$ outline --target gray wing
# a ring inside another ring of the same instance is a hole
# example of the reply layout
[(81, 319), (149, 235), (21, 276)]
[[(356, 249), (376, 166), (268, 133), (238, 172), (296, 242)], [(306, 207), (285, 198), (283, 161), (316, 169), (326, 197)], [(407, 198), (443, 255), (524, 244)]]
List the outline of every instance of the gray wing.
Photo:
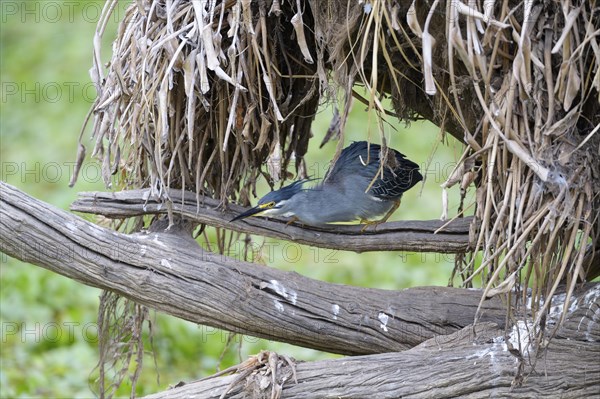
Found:
[[(336, 184), (348, 186), (352, 189), (366, 190), (372, 180), (379, 172), (381, 147), (376, 144), (369, 144), (365, 141), (353, 143), (342, 151), (339, 158), (326, 174), (324, 180), (325, 184)], [(395, 150), (390, 149), (394, 155), (394, 159), (388, 160), (387, 164), (383, 169), (383, 177), (377, 178), (369, 190), (370, 194), (383, 200), (398, 200), (404, 192), (416, 185), (422, 178), (417, 164), (409, 160), (402, 154)]]
[(398, 200), (402, 195), (405, 192), (422, 180), (422, 176), (419, 172), (419, 168), (417, 164), (407, 159), (400, 153), (394, 150), (395, 156), (395, 164), (391, 167), (384, 167), (383, 174), (383, 178), (377, 179), (370, 190), (373, 195), (381, 199), (388, 200)]
[(354, 142), (349, 146), (343, 149), (339, 157), (336, 162), (326, 173), (323, 181), (327, 183), (338, 183), (342, 182), (344, 177), (358, 173), (362, 176), (371, 176), (371, 179), (376, 174), (379, 167), (379, 158), (380, 146), (376, 144), (369, 144), (365, 141)]

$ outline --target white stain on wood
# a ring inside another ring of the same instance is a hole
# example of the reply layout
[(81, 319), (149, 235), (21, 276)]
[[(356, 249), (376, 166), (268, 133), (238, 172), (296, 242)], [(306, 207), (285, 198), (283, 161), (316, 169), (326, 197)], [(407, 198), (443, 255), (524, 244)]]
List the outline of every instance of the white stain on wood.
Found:
[(275, 307), (278, 311), (282, 313), (284, 312), (284, 307), (282, 303), (275, 299), (274, 302)]
[(333, 304), (332, 307), (333, 319), (336, 320), (339, 313), (340, 309), (339, 305), (335, 304)]
[(378, 314), (378, 318), (380, 322), (381, 322), (380, 327), (384, 332), (388, 332), (387, 324), (389, 319), (389, 316), (385, 313), (381, 312)]
[(271, 280), (267, 287), (271, 289), (278, 295), (287, 300), (294, 305), (296, 304), (297, 300), (297, 294), (293, 289), (288, 289), (282, 284), (278, 280)]

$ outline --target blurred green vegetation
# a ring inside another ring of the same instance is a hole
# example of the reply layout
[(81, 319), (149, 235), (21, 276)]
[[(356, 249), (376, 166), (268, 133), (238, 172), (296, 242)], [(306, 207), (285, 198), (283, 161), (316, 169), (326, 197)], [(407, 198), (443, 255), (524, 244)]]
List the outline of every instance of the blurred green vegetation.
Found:
[[(93, 34), (103, 3), (82, 1), (60, 2), (24, 2), (2, 1), (0, 5), (0, 61), (1, 80), (0, 137), (1, 179), (48, 203), (67, 210), (78, 191), (105, 190), (100, 177), (100, 166), (88, 158), (75, 189), (67, 188), (74, 162), (79, 131), (95, 95), (87, 73), (91, 63)], [(32, 265), (22, 263), (0, 254), (0, 318), (1, 330), (0, 397), (91, 397), (97, 359), (96, 321), (99, 291)], [(225, 368), (263, 349), (275, 350), (303, 360), (318, 359), (334, 355), (248, 337), (235, 337), (227, 348), (228, 333), (153, 313), (157, 370), (149, 352), (137, 389), (139, 395), (166, 389), (168, 385), (212, 374), (218, 367)], [(393, 289), (427, 285), (446, 285), (452, 268), (453, 256), (430, 254), (377, 253), (359, 254), (312, 248), (268, 240), (261, 258), (267, 265), (297, 272), (315, 279), (359, 286)], [(440, 145), (439, 129), (427, 123), (415, 122), (408, 126), (394, 122), (390, 116), (385, 133), (390, 145), (421, 165), (426, 181), (404, 196), (401, 208), (394, 215), (394, 219), (436, 219), (441, 213), (441, 184), (448, 176), (461, 152), (461, 144)], [(321, 149), (317, 148), (331, 120), (331, 109), (324, 107), (313, 124), (314, 135), (307, 158), (307, 165), (313, 174), (323, 174), (335, 149), (335, 141)], [(379, 132), (362, 104), (357, 102), (347, 127), (347, 140), (379, 139)], [(115, 31), (117, 18), (112, 18), (103, 48), (108, 51)], [(456, 189), (451, 192), (450, 212), (457, 208), (458, 195)], [(127, 379), (118, 394), (128, 396), (129, 388)], [(125, 5), (120, 4), (116, 15), (122, 18)], [(102, 57), (107, 61), (111, 55), (106, 52)], [(256, 237), (257, 244), (264, 240)]]

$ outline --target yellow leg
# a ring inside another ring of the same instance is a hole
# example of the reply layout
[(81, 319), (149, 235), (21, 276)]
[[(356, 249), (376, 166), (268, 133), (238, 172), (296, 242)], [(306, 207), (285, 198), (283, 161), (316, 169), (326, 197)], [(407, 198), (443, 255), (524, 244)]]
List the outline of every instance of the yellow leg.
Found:
[(369, 226), (373, 225), (377, 226), (376, 225), (380, 223), (379, 221), (373, 221), (365, 220), (361, 220), (361, 222), (359, 223), (363, 224), (363, 226), (360, 231), (362, 233), (364, 233)]
[(364, 225), (361, 229), (361, 233), (365, 232), (368, 227), (372, 225), (376, 226), (375, 227), (375, 231), (378, 225), (386, 222), (393, 213), (397, 210), (400, 205), (400, 200), (394, 202), (394, 204), (382, 219), (375, 221), (361, 220), (361, 224), (365, 224)]
[(383, 223), (387, 221), (392, 214), (399, 208), (401, 201), (402, 200), (397, 200), (399, 201), (394, 201), (394, 205), (392, 207), (380, 221), (379, 223)]
[(296, 216), (293, 216), (286, 224), (286, 226), (288, 226), (293, 223), (299, 220)]

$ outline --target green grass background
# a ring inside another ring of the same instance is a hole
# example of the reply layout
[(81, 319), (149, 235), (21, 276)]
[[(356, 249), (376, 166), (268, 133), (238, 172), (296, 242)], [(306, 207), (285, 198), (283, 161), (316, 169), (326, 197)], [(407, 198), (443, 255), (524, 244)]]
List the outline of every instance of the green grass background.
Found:
[[(1, 73), (0, 144), (1, 179), (50, 204), (67, 210), (78, 191), (105, 190), (100, 177), (100, 165), (88, 158), (78, 183), (72, 190), (67, 186), (74, 162), (79, 131), (95, 95), (88, 73), (91, 63), (93, 34), (103, 4), (99, 2), (73, 1), (67, 2), (24, 2), (2, 1), (0, 7), (0, 69)], [(99, 291), (32, 265), (19, 262), (0, 253), (0, 318), (1, 330), (0, 397), (93, 397), (94, 367), (97, 361), (96, 322)], [(150, 353), (145, 357), (145, 366), (136, 393), (142, 395), (166, 389), (168, 385), (209, 375), (263, 349), (274, 350), (306, 361), (334, 355), (250, 337), (236, 337), (233, 344), (226, 348), (228, 333), (152, 312), (155, 325), (154, 347), (157, 361), (156, 370)], [(415, 286), (448, 284), (453, 256), (431, 254), (381, 253), (356, 254), (268, 241), (274, 250), (263, 257), (268, 266), (294, 271), (315, 279), (358, 286), (397, 289)], [(391, 145), (421, 165), (426, 181), (406, 194), (393, 219), (435, 219), (441, 215), (441, 183), (447, 178), (460, 154), (461, 144), (441, 145), (439, 129), (427, 123), (415, 122), (408, 126), (390, 119), (391, 125), (385, 132)], [(306, 163), (324, 171), (335, 149), (335, 141), (321, 149), (317, 148), (331, 120), (331, 109), (324, 107), (313, 124), (313, 136)], [(364, 106), (356, 102), (347, 129), (347, 137), (351, 140), (372, 138), (376, 143), (379, 136), (376, 126), (370, 123)], [(103, 59), (107, 61), (118, 17), (111, 19), (105, 42)], [(456, 210), (458, 193), (454, 188), (450, 195), (450, 211)], [(130, 387), (127, 379), (119, 394), (127, 397)], [(92, 147), (88, 133), (83, 138)], [(122, 4), (116, 14), (123, 17)]]

